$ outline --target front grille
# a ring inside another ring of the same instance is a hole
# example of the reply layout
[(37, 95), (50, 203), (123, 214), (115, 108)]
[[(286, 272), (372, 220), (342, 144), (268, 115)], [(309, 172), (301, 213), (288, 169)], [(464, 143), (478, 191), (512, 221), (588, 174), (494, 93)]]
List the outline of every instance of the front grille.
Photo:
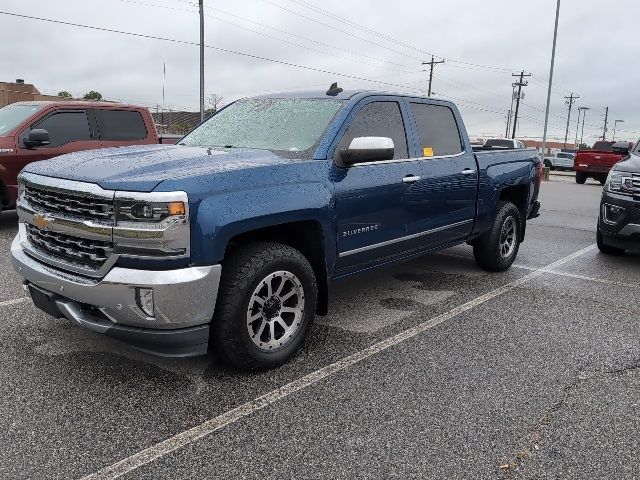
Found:
[(113, 252), (113, 243), (104, 241), (92, 240), (73, 236), (61, 233), (44, 230), (39, 229), (33, 225), (27, 224), (26, 229), (27, 236), (33, 248), (48, 256), (56, 257), (65, 262), (92, 269), (97, 271), (102, 266)]
[(61, 213), (85, 219), (109, 221), (114, 219), (114, 203), (112, 199), (108, 199), (52, 190), (45, 190), (31, 185), (25, 186), (24, 199), (33, 207), (37, 210), (49, 213)]

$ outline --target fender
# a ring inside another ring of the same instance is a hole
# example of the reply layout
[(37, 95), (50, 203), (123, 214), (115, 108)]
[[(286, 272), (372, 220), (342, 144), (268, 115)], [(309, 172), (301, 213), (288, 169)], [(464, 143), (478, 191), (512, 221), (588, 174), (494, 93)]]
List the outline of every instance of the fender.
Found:
[(333, 270), (336, 253), (335, 238), (336, 215), (330, 186), (317, 182), (267, 186), (241, 191), (229, 191), (203, 199), (198, 205), (192, 221), (192, 229), (197, 229), (196, 234), (192, 236), (192, 262), (199, 265), (210, 265), (222, 262), (228, 243), (234, 236), (254, 230), (286, 223), (302, 221), (317, 221), (321, 226), (325, 248), (325, 256), (328, 272)]

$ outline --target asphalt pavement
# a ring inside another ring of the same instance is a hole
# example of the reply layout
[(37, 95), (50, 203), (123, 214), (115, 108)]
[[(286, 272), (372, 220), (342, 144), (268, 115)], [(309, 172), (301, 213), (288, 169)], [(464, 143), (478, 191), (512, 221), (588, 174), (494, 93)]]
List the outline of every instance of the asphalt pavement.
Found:
[(576, 185), (571, 177), (555, 176), (543, 184), (541, 217), (531, 221), (514, 267), (501, 274), (482, 272), (474, 264), (470, 247), (462, 246), (332, 285), (330, 316), (318, 318), (302, 351), (284, 367), (265, 373), (239, 373), (222, 366), (213, 356), (190, 359), (165, 359), (140, 353), (114, 341), (40, 313), (24, 296), (19, 277), (10, 267), (9, 246), (16, 231), (16, 214), (5, 211), (0, 221), (0, 479), (28, 478), (219, 479), (307, 478), (534, 479), (640, 479), (640, 253), (608, 258), (595, 249), (595, 231), (601, 186), (595, 182)]

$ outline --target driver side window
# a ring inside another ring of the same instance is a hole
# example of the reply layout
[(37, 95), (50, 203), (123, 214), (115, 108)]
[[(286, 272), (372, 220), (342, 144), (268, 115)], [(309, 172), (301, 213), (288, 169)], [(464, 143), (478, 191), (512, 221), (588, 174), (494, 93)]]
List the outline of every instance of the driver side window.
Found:
[(91, 140), (91, 135), (87, 113), (86, 111), (61, 111), (52, 114), (31, 127), (34, 129), (44, 129), (49, 133), (50, 143), (46, 148), (58, 147), (71, 142), (80, 141), (87, 141)]
[(394, 159), (404, 159), (408, 158), (408, 153), (405, 129), (400, 108), (398, 102), (388, 101), (380, 101), (367, 104), (356, 114), (340, 142), (337, 148), (338, 152), (347, 149), (354, 138), (374, 136), (381, 137), (388, 137), (392, 139), (394, 143)]

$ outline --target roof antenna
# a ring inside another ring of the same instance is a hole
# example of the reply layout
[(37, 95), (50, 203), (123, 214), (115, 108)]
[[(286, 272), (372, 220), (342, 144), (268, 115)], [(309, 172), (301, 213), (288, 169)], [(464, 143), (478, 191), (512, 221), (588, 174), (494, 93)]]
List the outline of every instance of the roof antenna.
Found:
[(338, 88), (337, 82), (334, 82), (326, 93), (326, 95), (331, 96), (336, 96), (343, 91), (343, 89), (339, 87)]

